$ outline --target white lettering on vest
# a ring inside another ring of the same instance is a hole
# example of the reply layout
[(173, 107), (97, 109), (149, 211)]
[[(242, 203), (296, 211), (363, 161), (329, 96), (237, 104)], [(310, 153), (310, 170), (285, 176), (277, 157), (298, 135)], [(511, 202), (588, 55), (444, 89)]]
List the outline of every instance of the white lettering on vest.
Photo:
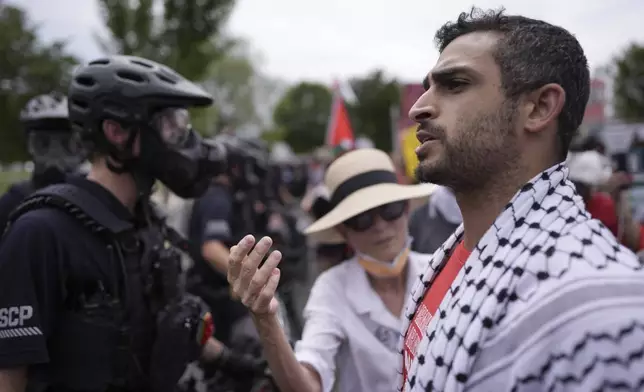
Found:
[(33, 310), (32, 306), (19, 306), (21, 307), (16, 307), (0, 308), (0, 328), (23, 326), (25, 322), (30, 319), (33, 315)]

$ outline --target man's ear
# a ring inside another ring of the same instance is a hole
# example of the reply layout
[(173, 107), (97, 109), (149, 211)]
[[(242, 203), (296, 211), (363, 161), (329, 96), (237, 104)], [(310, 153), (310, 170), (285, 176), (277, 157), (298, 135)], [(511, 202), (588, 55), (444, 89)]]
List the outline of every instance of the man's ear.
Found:
[(548, 128), (553, 124), (556, 124), (559, 116), (563, 108), (566, 98), (565, 90), (558, 84), (554, 83), (550, 83), (543, 86), (527, 95), (526, 100), (527, 102), (525, 115), (526, 115), (525, 129), (529, 132), (535, 133), (540, 132)]
[(121, 149), (125, 148), (127, 142), (130, 136), (130, 132), (124, 129), (118, 122), (111, 120), (104, 120), (102, 125), (102, 129), (105, 136), (108, 142), (113, 145), (118, 147)]

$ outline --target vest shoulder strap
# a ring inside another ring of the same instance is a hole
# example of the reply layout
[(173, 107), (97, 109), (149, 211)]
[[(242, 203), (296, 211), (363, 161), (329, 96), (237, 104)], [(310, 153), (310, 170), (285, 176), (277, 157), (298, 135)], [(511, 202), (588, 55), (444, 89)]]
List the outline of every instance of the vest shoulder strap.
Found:
[(43, 188), (29, 195), (11, 214), (6, 228), (7, 232), (13, 223), (21, 216), (30, 211), (43, 208), (52, 207), (64, 211), (79, 221), (94, 232), (118, 235), (132, 230), (134, 226), (131, 222), (121, 219), (112, 212), (97, 198), (89, 192), (75, 185), (64, 183), (60, 183)]

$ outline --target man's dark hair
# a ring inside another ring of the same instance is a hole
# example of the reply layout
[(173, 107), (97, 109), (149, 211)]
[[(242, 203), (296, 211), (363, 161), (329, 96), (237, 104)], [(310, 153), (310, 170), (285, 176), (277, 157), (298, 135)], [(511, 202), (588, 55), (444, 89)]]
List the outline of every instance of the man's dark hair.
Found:
[(587, 60), (579, 42), (571, 33), (564, 29), (542, 21), (514, 15), (504, 15), (504, 9), (486, 11), (473, 7), (469, 13), (465, 12), (460, 14), (456, 22), (448, 22), (436, 32), (435, 41), (441, 53), (456, 38), (474, 32), (497, 32), (502, 35), (493, 55), (500, 68), (502, 86), (508, 98), (516, 98), (520, 95), (534, 90), (548, 83), (560, 84), (566, 94), (564, 106), (558, 120), (558, 129), (561, 146), (560, 159), (565, 159), (571, 140), (582, 122), (590, 91), (590, 78)]

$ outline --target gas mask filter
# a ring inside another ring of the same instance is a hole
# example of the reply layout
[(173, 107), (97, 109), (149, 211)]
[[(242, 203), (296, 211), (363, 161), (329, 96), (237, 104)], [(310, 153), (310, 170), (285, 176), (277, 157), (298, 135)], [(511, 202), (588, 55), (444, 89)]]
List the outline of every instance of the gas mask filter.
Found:
[(142, 170), (153, 179), (159, 180), (178, 196), (184, 198), (195, 198), (203, 194), (208, 187), (212, 177), (222, 172), (225, 161), (225, 152), (217, 145), (207, 143), (192, 129), (189, 112), (182, 108), (166, 108), (154, 114), (149, 127), (141, 132), (141, 153), (139, 161)]

